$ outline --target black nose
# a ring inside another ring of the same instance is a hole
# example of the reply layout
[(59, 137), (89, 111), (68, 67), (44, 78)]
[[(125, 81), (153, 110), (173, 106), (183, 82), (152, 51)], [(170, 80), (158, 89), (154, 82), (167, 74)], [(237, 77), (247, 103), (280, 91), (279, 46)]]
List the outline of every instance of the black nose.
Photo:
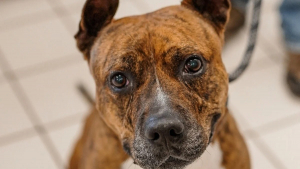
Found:
[(145, 125), (145, 136), (147, 139), (156, 143), (165, 143), (166, 140), (169, 143), (174, 143), (183, 137), (184, 133), (184, 126), (182, 122), (180, 121), (178, 117), (174, 116), (173, 116), (169, 113), (165, 113), (161, 114), (151, 115), (147, 118)]

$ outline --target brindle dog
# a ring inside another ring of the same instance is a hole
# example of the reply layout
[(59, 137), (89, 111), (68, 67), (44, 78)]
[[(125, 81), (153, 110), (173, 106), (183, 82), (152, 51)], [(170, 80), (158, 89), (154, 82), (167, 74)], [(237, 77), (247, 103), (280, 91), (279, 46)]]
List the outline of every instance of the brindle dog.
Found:
[(183, 0), (181, 5), (164, 8), (144, 15), (128, 17), (117, 20), (112, 20), (118, 6), (118, 0), (87, 0), (83, 10), (79, 31), (76, 36), (77, 44), (87, 61), (96, 84), (96, 100), (95, 106), (87, 120), (83, 134), (77, 144), (70, 162), (70, 169), (119, 169), (123, 161), (130, 157), (133, 159), (134, 163), (145, 169), (181, 169), (192, 163), (201, 156), (209, 145), (218, 143), (221, 151), (221, 161), (208, 164), (206, 169), (210, 169), (213, 163), (217, 163), (219, 168), (234, 169), (250, 169), (248, 152), (245, 144), (232, 117), (229, 113), (226, 105), (228, 94), (228, 77), (221, 58), (225, 27), (229, 17), (230, 4), (229, 0)]

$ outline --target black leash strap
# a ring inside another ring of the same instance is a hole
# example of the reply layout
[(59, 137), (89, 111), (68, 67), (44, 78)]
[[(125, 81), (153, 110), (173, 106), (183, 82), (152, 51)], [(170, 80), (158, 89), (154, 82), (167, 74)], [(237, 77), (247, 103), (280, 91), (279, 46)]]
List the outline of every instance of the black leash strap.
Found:
[(245, 71), (249, 64), (254, 51), (257, 38), (257, 34), (259, 25), (259, 21), (261, 8), (262, 0), (251, 0), (254, 2), (252, 18), (251, 27), (249, 34), (249, 36), (248, 45), (242, 61), (238, 68), (233, 72), (230, 74), (229, 75), (229, 82), (233, 82), (234, 81)]

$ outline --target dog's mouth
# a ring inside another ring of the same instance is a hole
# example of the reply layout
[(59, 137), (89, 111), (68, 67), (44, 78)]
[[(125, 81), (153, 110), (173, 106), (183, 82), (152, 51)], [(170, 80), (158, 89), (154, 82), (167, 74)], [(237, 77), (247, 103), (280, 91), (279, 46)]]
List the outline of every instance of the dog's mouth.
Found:
[(183, 168), (189, 164), (193, 162), (193, 161), (183, 159), (171, 156), (168, 157), (168, 158), (156, 167), (154, 168), (159, 169), (161, 169), (170, 168), (170, 167), (174, 169), (179, 169)]
[(140, 157), (144, 155), (139, 154), (138, 156), (134, 156), (132, 157), (136, 164), (146, 169), (166, 169), (170, 168), (175, 169), (182, 169), (193, 162), (200, 157), (205, 150), (205, 145), (204, 148), (202, 144), (198, 146), (193, 146), (193, 148), (187, 148), (186, 151), (176, 151), (178, 152), (170, 151), (168, 152), (162, 151), (161, 154), (153, 154), (145, 158), (146, 155), (143, 153), (145, 155), (142, 161)]
[(156, 142), (145, 137), (143, 130), (137, 130), (136, 134), (131, 146), (127, 146), (123, 143), (124, 148), (126, 152), (130, 155), (137, 165), (143, 168), (148, 169), (181, 169), (192, 163), (200, 157), (203, 153), (208, 145), (209, 141), (209, 137), (208, 133), (205, 133), (201, 126), (196, 122), (188, 119), (183, 121), (185, 129), (184, 135), (176, 140), (165, 132), (162, 138)]

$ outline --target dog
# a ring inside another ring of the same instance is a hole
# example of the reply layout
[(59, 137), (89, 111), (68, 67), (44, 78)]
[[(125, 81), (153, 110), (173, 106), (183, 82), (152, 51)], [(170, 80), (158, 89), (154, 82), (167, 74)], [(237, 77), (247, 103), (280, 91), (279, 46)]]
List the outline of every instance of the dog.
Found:
[(75, 36), (79, 50), (83, 53), (96, 84), (96, 97), (94, 106), (86, 122), (82, 136), (77, 143), (69, 164), (69, 169), (119, 169), (128, 158), (132, 158), (133, 163), (144, 169), (181, 169), (194, 164), (198, 158), (201, 164), (198, 168), (207, 169), (250, 169), (250, 161), (247, 148), (234, 120), (227, 107), (228, 91), (228, 76), (222, 61), (221, 53), (224, 42), (224, 33), (231, 5), (229, 0), (182, 0), (181, 5), (167, 7), (148, 14), (128, 17), (116, 20), (113, 19), (118, 7), (119, 0), (87, 0), (83, 9), (78, 32)]

